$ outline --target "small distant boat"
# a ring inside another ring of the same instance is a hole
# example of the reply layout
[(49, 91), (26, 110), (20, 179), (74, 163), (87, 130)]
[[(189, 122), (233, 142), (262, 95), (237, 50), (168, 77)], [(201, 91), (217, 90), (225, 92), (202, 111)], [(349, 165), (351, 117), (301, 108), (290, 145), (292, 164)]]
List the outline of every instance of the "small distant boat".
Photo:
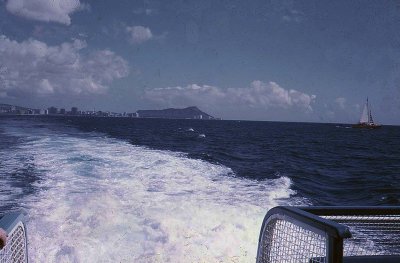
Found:
[(371, 110), (369, 105), (368, 99), (368, 97), (363, 109), (363, 110), (359, 123), (352, 126), (354, 128), (359, 128), (374, 129), (379, 128), (383, 125), (381, 125), (374, 123), (372, 116)]

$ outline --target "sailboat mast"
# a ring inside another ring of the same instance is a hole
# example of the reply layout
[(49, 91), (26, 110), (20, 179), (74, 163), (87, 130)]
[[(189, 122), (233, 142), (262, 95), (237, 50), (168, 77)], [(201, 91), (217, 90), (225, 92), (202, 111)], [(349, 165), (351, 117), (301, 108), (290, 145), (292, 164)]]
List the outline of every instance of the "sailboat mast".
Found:
[(371, 123), (372, 125), (373, 122), (371, 110), (370, 109), (369, 116), (369, 123)]
[(367, 98), (367, 102), (366, 100), (367, 107), (368, 121), (368, 123), (371, 123), (371, 114), (369, 106), (368, 97)]

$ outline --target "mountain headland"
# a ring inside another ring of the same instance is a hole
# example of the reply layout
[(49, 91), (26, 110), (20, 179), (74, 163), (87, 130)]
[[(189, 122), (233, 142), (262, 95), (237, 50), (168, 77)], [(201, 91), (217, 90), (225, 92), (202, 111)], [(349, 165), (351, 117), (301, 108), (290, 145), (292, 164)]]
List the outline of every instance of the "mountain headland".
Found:
[(171, 108), (160, 110), (138, 110), (137, 112), (138, 116), (136, 117), (147, 118), (159, 118), (182, 119), (202, 119), (209, 120), (216, 119), (216, 118), (202, 111), (195, 106), (191, 106), (193, 107), (189, 107), (181, 109)]

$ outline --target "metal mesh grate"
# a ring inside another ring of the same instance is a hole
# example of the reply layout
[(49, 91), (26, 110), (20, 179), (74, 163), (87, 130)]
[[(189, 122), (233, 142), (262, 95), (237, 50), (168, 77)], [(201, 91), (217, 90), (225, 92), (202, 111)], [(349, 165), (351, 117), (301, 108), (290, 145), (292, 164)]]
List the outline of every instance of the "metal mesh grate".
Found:
[(1, 250), (0, 251), (0, 263), (22, 263), (26, 262), (26, 247), (25, 232), (22, 223), (19, 223), (13, 230), (9, 235), (7, 241), (6, 246)]
[(325, 218), (349, 227), (350, 231), (352, 234), (352, 238), (344, 240), (344, 256), (384, 255), (400, 255), (400, 215), (363, 216), (322, 216)]
[(262, 247), (261, 261), (271, 263), (324, 263), (326, 255), (326, 240), (325, 236), (320, 235), (312, 231), (305, 229), (298, 225), (286, 220), (276, 219), (272, 219), (265, 227), (263, 236), (261, 241)]

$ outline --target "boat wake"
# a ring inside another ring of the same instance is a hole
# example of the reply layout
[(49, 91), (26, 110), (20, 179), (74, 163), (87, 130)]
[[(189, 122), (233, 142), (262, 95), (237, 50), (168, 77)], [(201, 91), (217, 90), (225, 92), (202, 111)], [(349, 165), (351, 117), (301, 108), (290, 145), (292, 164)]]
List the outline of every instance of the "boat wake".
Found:
[(27, 138), (15, 150), (21, 155), (28, 156), (41, 173), (41, 179), (35, 181), (33, 186), (40, 190), (19, 200), (28, 212), (29, 255), (33, 262), (106, 262), (110, 261), (141, 262), (250, 262), (255, 260), (260, 226), (267, 209), (277, 205), (303, 202), (292, 197), (291, 180), (283, 176), (273, 180), (256, 181), (235, 177), (233, 171), (227, 167), (189, 158), (183, 153), (153, 150), (131, 145), (124, 141), (108, 138), (101, 134), (87, 134), (77, 131), (61, 132), (44, 128), (19, 129), (14, 127), (5, 129), (6, 133)]

